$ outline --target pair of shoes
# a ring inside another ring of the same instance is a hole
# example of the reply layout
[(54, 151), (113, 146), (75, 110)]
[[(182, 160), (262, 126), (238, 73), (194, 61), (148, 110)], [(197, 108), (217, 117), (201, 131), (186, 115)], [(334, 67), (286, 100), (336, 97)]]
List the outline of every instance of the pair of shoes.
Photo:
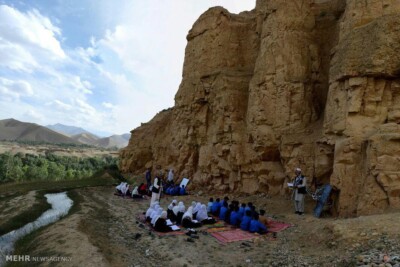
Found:
[(304, 214), (304, 212), (298, 212), (298, 215), (303, 216)]
[(295, 210), (295, 214), (300, 214), (300, 212), (296, 211)]
[(186, 239), (187, 242), (194, 242), (194, 240), (193, 239), (189, 237), (189, 238)]

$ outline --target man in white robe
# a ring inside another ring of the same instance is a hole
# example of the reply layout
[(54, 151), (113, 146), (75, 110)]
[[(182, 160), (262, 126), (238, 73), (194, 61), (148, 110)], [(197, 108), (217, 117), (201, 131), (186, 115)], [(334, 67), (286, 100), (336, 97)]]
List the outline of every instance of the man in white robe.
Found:
[(162, 189), (161, 186), (161, 179), (157, 177), (155, 177), (154, 182), (152, 188), (152, 196), (151, 200), (150, 205), (155, 202), (160, 200), (160, 194)]

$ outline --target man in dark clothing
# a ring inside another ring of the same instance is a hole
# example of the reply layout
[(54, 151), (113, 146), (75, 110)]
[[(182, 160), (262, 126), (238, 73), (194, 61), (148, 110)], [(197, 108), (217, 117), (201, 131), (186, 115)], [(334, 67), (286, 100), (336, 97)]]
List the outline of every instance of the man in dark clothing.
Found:
[(149, 190), (151, 183), (151, 169), (149, 168), (146, 170), (145, 177), (147, 184), (147, 189)]

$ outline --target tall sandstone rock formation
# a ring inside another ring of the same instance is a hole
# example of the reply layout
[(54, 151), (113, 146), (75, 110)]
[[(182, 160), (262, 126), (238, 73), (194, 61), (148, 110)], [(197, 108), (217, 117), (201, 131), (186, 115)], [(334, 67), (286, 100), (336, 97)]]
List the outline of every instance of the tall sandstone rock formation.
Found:
[(300, 166), (310, 182), (314, 178), (325, 183), (330, 182), (338, 191), (337, 212), (342, 216), (353, 216), (382, 212), (385, 208), (400, 207), (400, 2), (396, 0), (258, 0), (254, 11), (232, 14), (220, 7), (211, 8), (197, 20), (188, 34), (182, 82), (175, 97), (175, 106), (159, 113), (149, 122), (132, 131), (129, 145), (121, 153), (121, 167), (123, 172), (142, 173), (146, 167), (160, 165), (166, 168), (174, 168), (177, 174), (191, 177), (194, 184), (225, 191), (239, 191), (248, 193), (263, 192), (274, 195), (287, 193), (286, 182), (292, 179), (294, 167)]

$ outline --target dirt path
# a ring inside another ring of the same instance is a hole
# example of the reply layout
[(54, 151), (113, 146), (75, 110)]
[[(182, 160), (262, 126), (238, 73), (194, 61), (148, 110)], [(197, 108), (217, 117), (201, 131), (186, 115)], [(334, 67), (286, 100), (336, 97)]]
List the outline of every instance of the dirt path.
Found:
[[(149, 201), (135, 201), (114, 196), (112, 188), (83, 188), (77, 191), (84, 198), (80, 211), (50, 226), (33, 240), (28, 254), (35, 256), (71, 256), (72, 262), (58, 262), (56, 266), (353, 266), (365, 263), (369, 258), (359, 256), (371, 253), (393, 253), (400, 251), (398, 226), (400, 213), (394, 213), (349, 219), (317, 219), (311, 216), (312, 203), (308, 203), (305, 217), (293, 214), (290, 200), (283, 198), (270, 199), (264, 196), (236, 197), (239, 201), (252, 201), (257, 207), (265, 209), (279, 220), (295, 224), (295, 226), (280, 233), (275, 241), (264, 238), (258, 238), (250, 242), (238, 242), (222, 245), (212, 236), (201, 234), (195, 242), (187, 242), (187, 235), (175, 236), (158, 236), (144, 228), (136, 221), (136, 215), (148, 209)], [(176, 198), (183, 201), (189, 206), (192, 200), (207, 202), (209, 196), (188, 196)], [(162, 207), (166, 207), (173, 198), (162, 198)], [(55, 262), (42, 264), (54, 266)]]

